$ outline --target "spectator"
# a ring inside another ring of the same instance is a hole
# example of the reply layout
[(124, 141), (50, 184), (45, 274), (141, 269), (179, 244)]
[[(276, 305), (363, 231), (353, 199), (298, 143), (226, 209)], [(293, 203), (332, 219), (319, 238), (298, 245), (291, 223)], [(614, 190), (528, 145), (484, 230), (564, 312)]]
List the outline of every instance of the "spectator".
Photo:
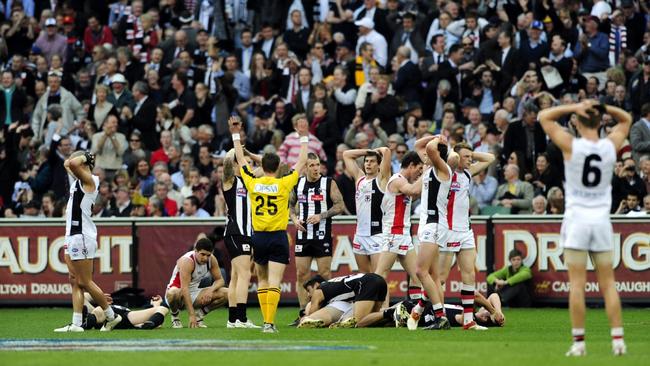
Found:
[(479, 145), (481, 141), (481, 137), (479, 131), (479, 126), (481, 122), (481, 114), (479, 108), (473, 107), (469, 110), (468, 119), (469, 123), (465, 127), (464, 138), (471, 146), (475, 148)]
[(406, 46), (410, 51), (409, 56), (410, 60), (414, 65), (418, 64), (420, 58), (425, 56), (425, 43), (420, 33), (416, 28), (416, 14), (407, 11), (402, 17), (402, 24), (397, 26), (397, 29), (390, 42), (390, 57), (392, 58), (398, 51), (399, 47)]
[(610, 47), (608, 37), (603, 33), (598, 30), (600, 23), (600, 19), (593, 15), (588, 17), (584, 25), (584, 32), (580, 37), (575, 52), (578, 59), (581, 63), (580, 70), (586, 78), (593, 76), (597, 77), (602, 86), (606, 80), (605, 70), (610, 66), (609, 59), (609, 51)]
[(645, 103), (641, 109), (642, 118), (633, 125), (630, 131), (630, 143), (632, 147), (633, 155), (635, 161), (638, 163), (642, 155), (650, 154), (650, 103)]
[(641, 207), (640, 211), (636, 211), (632, 210), (633, 211), (628, 212), (627, 216), (638, 217), (647, 217), (647, 215), (650, 215), (650, 194), (644, 197), (643, 202), (643, 207)]
[(327, 157), (327, 166), (329, 171), (333, 171), (335, 167), (336, 146), (341, 142), (341, 134), (338, 128), (337, 122), (334, 120), (334, 116), (329, 114), (326, 104), (320, 101), (314, 103), (313, 112), (314, 116), (310, 124), (310, 133), (314, 134), (322, 143), (323, 149)]
[(402, 97), (404, 101), (409, 105), (420, 102), (420, 94), (421, 76), (420, 71), (414, 62), (411, 61), (411, 53), (413, 52), (408, 46), (400, 46), (397, 50), (395, 57), (396, 61), (397, 70), (395, 70), (396, 75), (393, 83), (393, 87), (396, 93)]
[(498, 181), (494, 177), (487, 174), (487, 170), (482, 170), (479, 174), (473, 177), (472, 182), (470, 186), (470, 194), (477, 202), (479, 209), (483, 209), (487, 206), (491, 205), (497, 191), (498, 185)]
[(103, 169), (109, 179), (111, 179), (117, 170), (122, 168), (123, 162), (123, 156), (128, 146), (128, 143), (124, 134), (117, 132), (118, 118), (113, 115), (109, 115), (106, 119), (103, 131), (93, 135), (91, 152), (96, 155), (96, 166)]
[[(356, 51), (359, 55), (362, 43), (368, 43), (372, 45), (373, 49), (373, 58), (380, 66), (385, 67), (387, 66), (388, 56), (388, 45), (385, 37), (374, 29), (375, 25), (374, 21), (367, 17), (356, 20), (354, 24), (359, 27), (359, 32), (360, 36), (357, 41)], [(368, 2), (371, 0), (365, 0)]]
[(100, 130), (103, 129), (103, 125), (109, 115), (119, 117), (119, 113), (114, 104), (108, 101), (109, 89), (104, 84), (100, 84), (95, 87), (96, 102), (90, 105), (87, 114), (87, 119), (95, 124)]
[(454, 44), (449, 50), (448, 59), (438, 66), (438, 80), (447, 80), (450, 85), (450, 89), (449, 93), (451, 102), (458, 103), (462, 100), (462, 76), (459, 67), (463, 57), (464, 50), (460, 45)]
[(175, 200), (168, 197), (168, 185), (160, 181), (155, 184), (155, 196), (150, 201), (157, 201), (161, 202), (164, 207), (164, 215), (172, 217), (177, 216), (178, 212), (178, 206)]
[(188, 196), (190, 197), (185, 198), (183, 204), (183, 214), (181, 214), (181, 217), (190, 217), (207, 218), (211, 217), (209, 213), (202, 208), (199, 208), (199, 201), (197, 197), (193, 196)]
[(113, 35), (110, 28), (101, 24), (97, 15), (91, 14), (88, 18), (88, 25), (84, 32), (84, 43), (86, 52), (89, 54), (93, 52), (93, 50), (97, 45), (102, 46), (105, 44), (113, 44)]
[(536, 155), (546, 151), (546, 136), (537, 120), (538, 109), (534, 104), (530, 103), (524, 107), (524, 111), (522, 119), (511, 123), (508, 128), (504, 138), (503, 154), (508, 157), (514, 151), (522, 151), (524, 154), (524, 160), (523, 165), (527, 171), (532, 170), (533, 163)]
[(308, 28), (302, 24), (302, 14), (300, 10), (293, 10), (290, 14), (291, 29), (288, 28), (284, 33), (283, 38), (289, 49), (297, 55), (300, 59), (304, 59), (309, 49), (308, 39), (310, 32)]
[(111, 216), (120, 217), (130, 217), (133, 209), (133, 205), (130, 199), (129, 192), (129, 187), (122, 185), (117, 187), (115, 194), (115, 206), (111, 212)]
[(647, 194), (644, 182), (636, 172), (636, 166), (634, 161), (632, 158), (628, 158), (623, 161), (623, 166), (618, 175), (615, 175), (612, 182), (612, 212), (614, 212), (621, 203), (630, 194), (634, 194), (638, 197), (643, 197)]
[(175, 72), (171, 80), (171, 90), (167, 98), (166, 98), (168, 106), (172, 112), (174, 118), (179, 118), (182, 125), (187, 125), (192, 120), (196, 106), (196, 99), (192, 90), (188, 88), (187, 77), (185, 74), (179, 72)]
[(129, 122), (129, 131), (135, 130), (139, 131), (142, 144), (145, 149), (152, 151), (157, 149), (159, 145), (159, 138), (155, 128), (156, 124), (156, 102), (149, 97), (149, 88), (147, 84), (141, 81), (137, 81), (133, 86), (133, 94), (135, 105), (134, 110), (128, 109), (125, 116)]
[(53, 55), (64, 55), (66, 54), (67, 38), (57, 32), (57, 22), (55, 18), (48, 18), (45, 22), (45, 32), (42, 32), (34, 44), (34, 45), (38, 47), (49, 63), (51, 60)]
[[(299, 135), (295, 131), (287, 135), (277, 152), (280, 157), (282, 163), (292, 166), (297, 161), (299, 153), (300, 147)], [(317, 137), (310, 133), (309, 138), (309, 151), (319, 156), (322, 161), (327, 161), (327, 157), (323, 149), (322, 142)], [(296, 114), (292, 119), (292, 123), (295, 129), (298, 119), (307, 117), (303, 114)]]
[(382, 75), (377, 80), (376, 90), (371, 94), (370, 98), (366, 98), (366, 103), (362, 111), (361, 115), (364, 121), (372, 122), (376, 119), (379, 120), (379, 124), (386, 134), (392, 134), (397, 132), (397, 126), (396, 119), (399, 114), (399, 102), (395, 96), (388, 94), (389, 81), (387, 77)]
[(152, 152), (151, 157), (151, 165), (155, 165), (157, 162), (161, 161), (165, 163), (169, 163), (169, 157), (167, 152), (172, 143), (172, 136), (171, 132), (167, 130), (163, 130), (160, 134), (160, 148)]
[(523, 182), (519, 180), (519, 168), (513, 164), (508, 164), (504, 170), (504, 177), (506, 182), (498, 187), (495, 200), (493, 201), (493, 205), (509, 208), (511, 214), (523, 214), (530, 213), (534, 193), (533, 186), (527, 182)]
[(533, 198), (532, 203), (533, 215), (546, 215), (547, 213), (547, 201), (544, 195), (538, 195)]
[(647, 194), (648, 193), (650, 193), (650, 155), (643, 155), (639, 160), (640, 171), (640, 175), (645, 185)]
[(640, 205), (639, 206), (640, 201), (639, 196), (635, 192), (631, 192), (627, 194), (627, 198), (621, 201), (619, 206), (615, 213), (615, 214), (628, 215), (638, 215), (642, 209)]
[(125, 77), (121, 73), (117, 73), (111, 77), (110, 83), (112, 91), (108, 96), (107, 99), (110, 103), (114, 105), (118, 112), (123, 113), (124, 106), (132, 110), (135, 104), (133, 96), (126, 86), (127, 86), (127, 81)]
[(550, 163), (548, 155), (545, 152), (537, 156), (535, 173), (533, 175), (532, 182), (536, 194), (546, 195), (549, 189), (553, 187), (561, 187), (562, 185), (561, 176)]
[(40, 97), (35, 107), (31, 122), (32, 128), (35, 134), (35, 139), (41, 142), (44, 137), (44, 131), (46, 123), (48, 106), (55, 104), (60, 104), (62, 111), (62, 118), (63, 128), (67, 131), (71, 130), (76, 120), (78, 122), (86, 116), (82, 106), (73, 94), (61, 86), (61, 73), (54, 71), (49, 73), (47, 78), (49, 87), (45, 93)]
[(505, 266), (501, 269), (488, 275), (486, 282), (492, 287), (492, 291), (498, 293), (503, 305), (513, 307), (530, 307), (532, 304), (529, 288), (532, 277), (531, 269), (523, 264), (523, 255), (518, 249), (512, 249), (508, 255), (510, 264)]
[(14, 76), (12, 72), (8, 70), (4, 70), (1, 75), (0, 86), (1, 91), (0, 94), (0, 123), (5, 127), (10, 125), (15, 122), (19, 122), (21, 123), (25, 121), (24, 109), (27, 103), (27, 97), (22, 88), (17, 86), (14, 80)]

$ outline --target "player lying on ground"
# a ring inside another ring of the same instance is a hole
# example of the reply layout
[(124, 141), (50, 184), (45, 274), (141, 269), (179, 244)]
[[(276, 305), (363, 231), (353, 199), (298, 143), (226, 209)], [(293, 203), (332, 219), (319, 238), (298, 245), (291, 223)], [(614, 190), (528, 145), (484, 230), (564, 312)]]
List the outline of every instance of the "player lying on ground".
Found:
[[(330, 311), (318, 313), (320, 309), (339, 301), (352, 302), (352, 310), (348, 316), (342, 315), (338, 322), (331, 323), (330, 328), (353, 328), (369, 314), (379, 310), (387, 294), (387, 286), (385, 281), (381, 276), (371, 273), (360, 273), (336, 278), (326, 281), (320, 276), (315, 276), (304, 284), (310, 299), (310, 305), (306, 310), (306, 315), (297, 327), (304, 328), (317, 328), (324, 327), (328, 316), (332, 316), (331, 321), (335, 318)], [(344, 312), (345, 308), (338, 306), (338, 310)]]
[[(405, 327), (412, 309), (418, 302), (414, 300), (408, 300), (398, 303), (388, 308), (368, 315), (363, 321), (358, 323), (356, 327), (386, 326)], [(486, 299), (481, 293), (475, 292), (475, 304), (479, 306), (474, 309), (474, 316), (477, 323), (486, 327), (505, 326), (505, 317), (502, 311), (501, 304), (498, 294), (492, 294)], [(445, 315), (448, 319), (451, 327), (463, 327), (463, 307), (458, 305), (449, 304), (445, 304), (443, 308)], [(431, 302), (426, 302), (418, 326), (424, 329), (437, 326), (435, 312)]]
[(207, 327), (203, 322), (203, 318), (212, 310), (227, 303), (228, 295), (228, 288), (224, 287), (224, 283), (216, 257), (212, 254), (215, 244), (202, 233), (192, 251), (187, 252), (179, 258), (173, 272), (165, 294), (165, 299), (170, 309), (172, 316), (172, 328), (182, 328), (183, 326), (179, 317), (180, 310), (183, 308), (187, 309), (189, 316), (189, 328), (199, 327), (203, 328)]
[[(111, 304), (111, 307), (115, 313), (120, 315), (122, 319), (113, 329), (142, 329), (149, 330), (161, 327), (169, 310), (163, 303), (162, 299), (158, 294), (150, 300), (151, 307), (146, 309), (133, 311), (125, 307)], [(95, 328), (97, 330), (106, 319), (105, 315), (101, 307), (94, 307), (88, 302), (86, 306), (88, 313), (83, 324), (84, 329), (89, 330)], [(86, 301), (91, 296), (86, 295)]]

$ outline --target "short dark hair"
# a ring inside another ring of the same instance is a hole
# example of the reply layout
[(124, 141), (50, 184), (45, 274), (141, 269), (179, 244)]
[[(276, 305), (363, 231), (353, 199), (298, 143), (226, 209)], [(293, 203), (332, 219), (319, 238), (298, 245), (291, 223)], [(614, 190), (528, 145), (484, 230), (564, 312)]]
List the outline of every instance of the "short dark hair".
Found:
[(373, 157), (377, 159), (378, 163), (381, 163), (382, 159), (382, 155), (375, 151), (368, 151), (364, 158), (364, 162), (367, 157)]
[(319, 284), (326, 281), (321, 275), (316, 275), (314, 276), (305, 282), (303, 284), (303, 288), (306, 290), (308, 287), (313, 286), (317, 283), (319, 283)]
[(264, 172), (271, 173), (275, 173), (278, 169), (280, 162), (280, 158), (277, 154), (271, 153), (265, 153), (262, 158), (262, 167)]
[(605, 109), (603, 107), (599, 108), (596, 106), (586, 110), (588, 117), (583, 116), (578, 114), (577, 117), (578, 121), (588, 129), (597, 129), (601, 122), (602, 114), (601, 109)]
[(419, 165), (423, 163), (420, 157), (417, 153), (413, 151), (409, 151), (403, 158), (401, 164), (401, 168), (403, 169), (407, 168), (411, 165), (415, 165), (415, 166)]
[(641, 115), (644, 116), (648, 116), (646, 115), (650, 114), (650, 103), (644, 103), (641, 108)]
[(213, 252), (214, 248), (214, 244), (210, 239), (206, 238), (202, 238), (197, 241), (195, 245), (195, 249), (198, 251), (203, 250), (205, 250), (209, 252)]
[(445, 39), (443, 34), (435, 34), (431, 39), (430, 44), (432, 45), (436, 44), (438, 39), (441, 38)]
[(199, 201), (197, 197), (192, 195), (189, 196), (185, 199), (188, 200), (189, 200), (192, 206), (197, 207), (199, 206)]
[(465, 142), (461, 142), (455, 145), (453, 150), (458, 153), (460, 150), (465, 149), (472, 151), (473, 151), (473, 147), (469, 144)]
[(509, 253), (508, 257), (509, 259), (509, 260), (513, 258), (518, 256), (523, 258), (523, 255), (521, 251), (517, 249), (512, 249)]
[(307, 159), (310, 160), (320, 160), (318, 156), (314, 153), (313, 152), (309, 152), (307, 155)]
[(188, 83), (188, 78), (186, 74), (182, 72), (175, 72), (174, 74), (176, 77), (178, 81), (182, 83), (184, 87), (187, 87)]
[(454, 44), (450, 47), (449, 52), (448, 54), (450, 55), (454, 53), (458, 52), (458, 51), (463, 49), (461, 45), (457, 43), (458, 44)]

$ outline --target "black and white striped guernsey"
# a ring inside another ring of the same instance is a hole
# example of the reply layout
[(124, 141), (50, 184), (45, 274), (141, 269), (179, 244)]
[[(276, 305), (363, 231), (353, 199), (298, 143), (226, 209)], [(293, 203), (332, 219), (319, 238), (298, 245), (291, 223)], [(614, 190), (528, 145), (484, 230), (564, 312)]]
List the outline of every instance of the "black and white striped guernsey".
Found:
[(250, 200), (248, 196), (248, 192), (241, 177), (235, 176), (232, 186), (229, 190), (224, 190), (224, 198), (227, 208), (227, 215), (228, 219), (226, 227), (225, 234), (229, 236), (235, 235), (248, 236), (252, 236), (252, 226)]
[(298, 216), (302, 219), (306, 232), (297, 231), (297, 240), (316, 240), (331, 241), (331, 218), (321, 220), (319, 223), (314, 225), (306, 223), (308, 217), (326, 212), (333, 204), (331, 200), (331, 188), (332, 180), (328, 177), (322, 177), (312, 183), (304, 176), (299, 178), (298, 183), (294, 189), (299, 207)]
[(99, 178), (93, 174), (92, 178), (95, 184), (95, 191), (88, 193), (83, 191), (81, 180), (76, 179), (70, 187), (69, 196), (66, 209), (66, 237), (74, 235), (82, 234), (87, 238), (97, 240), (97, 230), (92, 218), (92, 210), (98, 195)]

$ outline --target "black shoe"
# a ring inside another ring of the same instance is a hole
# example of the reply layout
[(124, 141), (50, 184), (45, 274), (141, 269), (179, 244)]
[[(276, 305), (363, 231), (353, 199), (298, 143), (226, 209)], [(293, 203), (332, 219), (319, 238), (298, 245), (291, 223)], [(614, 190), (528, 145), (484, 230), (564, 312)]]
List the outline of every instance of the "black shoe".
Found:
[(293, 327), (297, 327), (299, 325), (301, 317), (299, 317), (301, 316), (297, 317), (294, 321), (287, 325)]
[(451, 328), (448, 319), (445, 317), (441, 317), (439, 318), (435, 318), (432, 324), (428, 326), (423, 328), (425, 330), (448, 330)]
[(146, 330), (151, 330), (156, 328), (157, 327), (156, 324), (152, 321), (145, 321), (141, 326), (139, 329)]

